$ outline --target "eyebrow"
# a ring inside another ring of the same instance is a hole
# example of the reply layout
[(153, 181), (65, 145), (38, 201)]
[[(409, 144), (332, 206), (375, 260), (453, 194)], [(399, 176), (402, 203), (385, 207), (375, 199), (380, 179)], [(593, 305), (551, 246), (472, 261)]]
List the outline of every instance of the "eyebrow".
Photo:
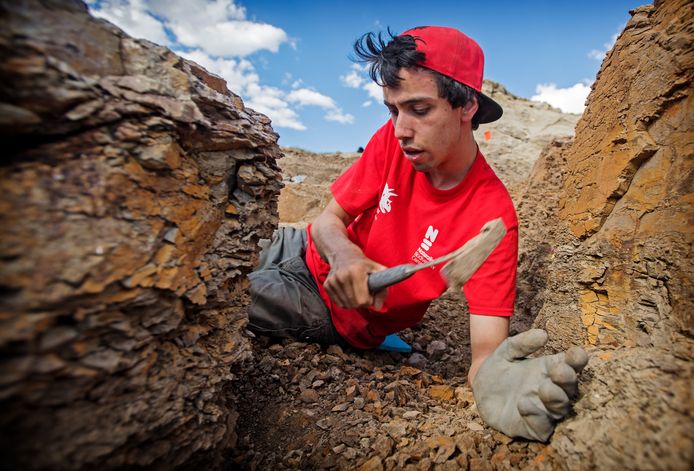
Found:
[[(423, 96), (421, 97), (414, 97), (406, 100), (399, 103), (400, 106), (406, 106), (423, 102), (428, 101), (430, 101), (432, 98), (428, 96)], [(386, 100), (382, 101), (386, 107), (391, 107), (395, 105), (391, 103), (390, 103)]]

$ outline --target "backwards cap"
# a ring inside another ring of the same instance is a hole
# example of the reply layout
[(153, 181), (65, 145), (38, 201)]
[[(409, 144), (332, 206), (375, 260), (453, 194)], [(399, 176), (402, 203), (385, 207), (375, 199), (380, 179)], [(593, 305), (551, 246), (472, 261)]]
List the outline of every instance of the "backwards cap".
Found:
[(498, 120), (502, 115), (503, 111), (500, 105), (490, 98), (482, 93), (484, 58), (482, 50), (476, 42), (458, 30), (453, 28), (434, 26), (426, 26), (413, 28), (399, 35), (402, 36), (409, 35), (415, 38), (416, 49), (425, 54), (425, 59), (417, 65), (433, 70), (468, 86), (480, 93), (479, 108), (475, 115), (481, 124)]

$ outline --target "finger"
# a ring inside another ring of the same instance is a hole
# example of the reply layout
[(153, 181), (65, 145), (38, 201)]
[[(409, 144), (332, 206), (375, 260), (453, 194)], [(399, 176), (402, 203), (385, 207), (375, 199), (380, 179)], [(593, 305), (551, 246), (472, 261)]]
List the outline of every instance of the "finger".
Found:
[(559, 419), (564, 417), (570, 411), (570, 401), (567, 395), (563, 389), (547, 378), (540, 386), (538, 393), (540, 399), (547, 410), (551, 414), (554, 419)]
[(526, 438), (529, 438), (545, 442), (552, 433), (554, 428), (554, 423), (552, 419), (544, 409), (529, 397), (525, 397), (520, 399), (517, 405), (518, 411), (526, 423), (528, 430)]
[(324, 286), (329, 296), (335, 303), (344, 308), (348, 309), (353, 307), (353, 301), (354, 297), (351, 291), (351, 283), (345, 282), (338, 276), (333, 275), (328, 277), (324, 283)]
[(578, 395), (577, 382), (577, 375), (573, 368), (566, 363), (562, 362), (551, 367), (549, 371), (549, 376), (553, 383), (560, 387), (570, 397), (575, 397)]
[(578, 347), (571, 347), (565, 354), (565, 359), (566, 363), (570, 365), (574, 369), (576, 373), (580, 373), (588, 362), (588, 356), (586, 352), (582, 348)]
[(532, 329), (516, 335), (505, 340), (502, 349), (501, 353), (506, 360), (522, 359), (536, 351), (545, 345), (547, 341), (547, 333), (541, 329)]
[(373, 296), (373, 305), (376, 310), (378, 310), (382, 309), (385, 302), (386, 297), (387, 297), (388, 290), (387, 288), (385, 289), (380, 291)]

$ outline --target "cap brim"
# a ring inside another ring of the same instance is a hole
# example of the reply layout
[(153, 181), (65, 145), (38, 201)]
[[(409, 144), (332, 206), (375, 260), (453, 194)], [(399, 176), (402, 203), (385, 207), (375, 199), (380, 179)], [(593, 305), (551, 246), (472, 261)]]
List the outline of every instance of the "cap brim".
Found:
[(479, 92), (479, 108), (475, 115), (477, 118), (479, 123), (489, 123), (497, 120), (503, 115), (503, 108), (496, 102), (484, 94)]

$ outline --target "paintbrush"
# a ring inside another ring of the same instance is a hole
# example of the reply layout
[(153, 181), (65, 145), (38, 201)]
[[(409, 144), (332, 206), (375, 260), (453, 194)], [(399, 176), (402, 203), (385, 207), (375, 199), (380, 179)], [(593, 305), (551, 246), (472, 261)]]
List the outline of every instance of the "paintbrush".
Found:
[(459, 248), (443, 256), (422, 264), (403, 264), (370, 274), (368, 278), (368, 290), (373, 294), (404, 280), (410, 277), (419, 271), (442, 263), (447, 262), (441, 270), (449, 288), (459, 289), (476, 271), (500, 242), (506, 233), (506, 229), (501, 218), (497, 218), (485, 224), (478, 235), (469, 240)]

